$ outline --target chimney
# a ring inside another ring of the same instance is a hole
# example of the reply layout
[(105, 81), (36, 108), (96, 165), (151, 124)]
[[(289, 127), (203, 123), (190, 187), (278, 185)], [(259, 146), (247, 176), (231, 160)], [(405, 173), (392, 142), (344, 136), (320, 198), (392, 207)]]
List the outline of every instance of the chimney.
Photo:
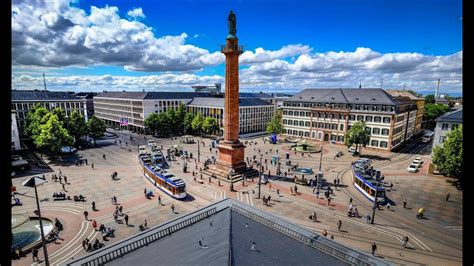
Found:
[(438, 79), (437, 87), (435, 95), (435, 99), (436, 98), (440, 97), (438, 95), (439, 91), (440, 79)]

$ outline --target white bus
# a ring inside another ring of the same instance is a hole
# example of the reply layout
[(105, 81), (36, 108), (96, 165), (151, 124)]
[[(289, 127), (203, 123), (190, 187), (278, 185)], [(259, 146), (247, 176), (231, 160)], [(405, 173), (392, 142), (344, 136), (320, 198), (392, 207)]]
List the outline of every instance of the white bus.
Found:
[(429, 131), (425, 133), (424, 134), (422, 138), (422, 142), (425, 143), (427, 143), (431, 141), (432, 139), (433, 141), (434, 136), (434, 132), (430, 131)]

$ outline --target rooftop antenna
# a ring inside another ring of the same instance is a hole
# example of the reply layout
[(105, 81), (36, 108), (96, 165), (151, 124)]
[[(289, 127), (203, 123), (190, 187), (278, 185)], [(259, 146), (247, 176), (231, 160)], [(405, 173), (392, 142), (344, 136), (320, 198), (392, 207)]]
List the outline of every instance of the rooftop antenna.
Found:
[(440, 97), (438, 95), (439, 91), (440, 79), (438, 79), (437, 87), (435, 95), (435, 99), (436, 98)]
[(46, 91), (47, 90), (46, 86), (45, 77), (45, 73), (43, 73), (44, 89)]

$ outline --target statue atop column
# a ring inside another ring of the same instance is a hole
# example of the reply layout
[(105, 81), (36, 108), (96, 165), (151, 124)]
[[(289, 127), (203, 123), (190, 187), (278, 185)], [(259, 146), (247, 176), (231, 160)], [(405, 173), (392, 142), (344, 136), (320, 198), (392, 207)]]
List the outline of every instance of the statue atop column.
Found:
[(236, 38), (235, 33), (236, 35), (236, 17), (232, 10), (231, 10), (228, 17), (228, 26), (229, 34), (228, 38), (232, 37)]

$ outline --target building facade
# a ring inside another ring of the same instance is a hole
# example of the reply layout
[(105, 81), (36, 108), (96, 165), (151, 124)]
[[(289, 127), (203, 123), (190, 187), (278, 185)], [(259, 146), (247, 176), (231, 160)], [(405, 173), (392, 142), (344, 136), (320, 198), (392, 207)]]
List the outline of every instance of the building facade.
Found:
[(417, 112), (415, 124), (415, 134), (421, 133), (420, 132), (424, 129), (422, 128), (424, 112), (425, 108), (424, 109), (425, 103), (425, 99), (422, 97), (418, 97), (407, 91), (399, 90), (387, 90), (388, 93), (395, 97), (407, 97), (411, 100), (416, 103), (417, 108)]
[(84, 116), (87, 122), (87, 113), (86, 100), (75, 96), (73, 93), (65, 92), (57, 92), (34, 90), (12, 90), (12, 94), (11, 99), (12, 109), (16, 111), (16, 118), (18, 122), (18, 127), (21, 135), (23, 130), (27, 112), (33, 108), (37, 104), (39, 104), (51, 112), (54, 108), (61, 107), (65, 112), (66, 116), (70, 116), (73, 111), (78, 111)]
[(407, 98), (401, 97), (394, 97), (381, 89), (306, 89), (285, 101), (282, 108), (283, 112), (282, 122), (284, 127), (283, 133), (290, 136), (312, 139), (323, 142), (330, 142), (343, 145), (345, 134), (356, 121), (366, 121), (366, 130), (372, 134), (367, 148), (390, 151), (414, 134), (417, 114), (416, 104)]
[(12, 151), (16, 151), (21, 149), (18, 126), (16, 117), (16, 113), (15, 110), (12, 110), (11, 115), (11, 149)]
[(447, 133), (463, 124), (463, 118), (462, 113), (463, 115), (462, 109), (460, 109), (455, 111), (447, 113), (436, 119), (437, 123), (434, 131), (435, 132), (433, 142), (433, 148), (438, 145), (442, 145), (445, 142)]
[[(186, 105), (188, 111), (195, 114), (199, 112), (203, 113), (204, 117), (214, 117), (218, 122), (220, 127), (223, 127), (224, 118), (223, 114), (224, 110), (224, 98), (219, 96), (214, 96), (207, 92), (105, 92), (94, 97), (94, 110), (97, 117), (103, 119), (109, 126), (118, 126), (120, 121), (124, 118), (128, 120), (128, 129), (143, 133), (145, 129), (144, 121), (149, 114), (165, 112), (171, 109), (176, 111), (181, 104)], [(240, 133), (246, 133), (264, 131), (268, 122), (270, 121), (275, 109), (274, 105), (264, 100), (253, 97), (240, 98), (239, 118), (240, 116)]]
[[(274, 114), (275, 110), (275, 106), (267, 101), (257, 98), (240, 98), (239, 103), (239, 134), (244, 134), (248, 133), (261, 132), (266, 130), (266, 126)], [(216, 119), (221, 129), (224, 127), (224, 98), (194, 98), (187, 106), (188, 111), (194, 114), (200, 112), (206, 117), (211, 117)]]

